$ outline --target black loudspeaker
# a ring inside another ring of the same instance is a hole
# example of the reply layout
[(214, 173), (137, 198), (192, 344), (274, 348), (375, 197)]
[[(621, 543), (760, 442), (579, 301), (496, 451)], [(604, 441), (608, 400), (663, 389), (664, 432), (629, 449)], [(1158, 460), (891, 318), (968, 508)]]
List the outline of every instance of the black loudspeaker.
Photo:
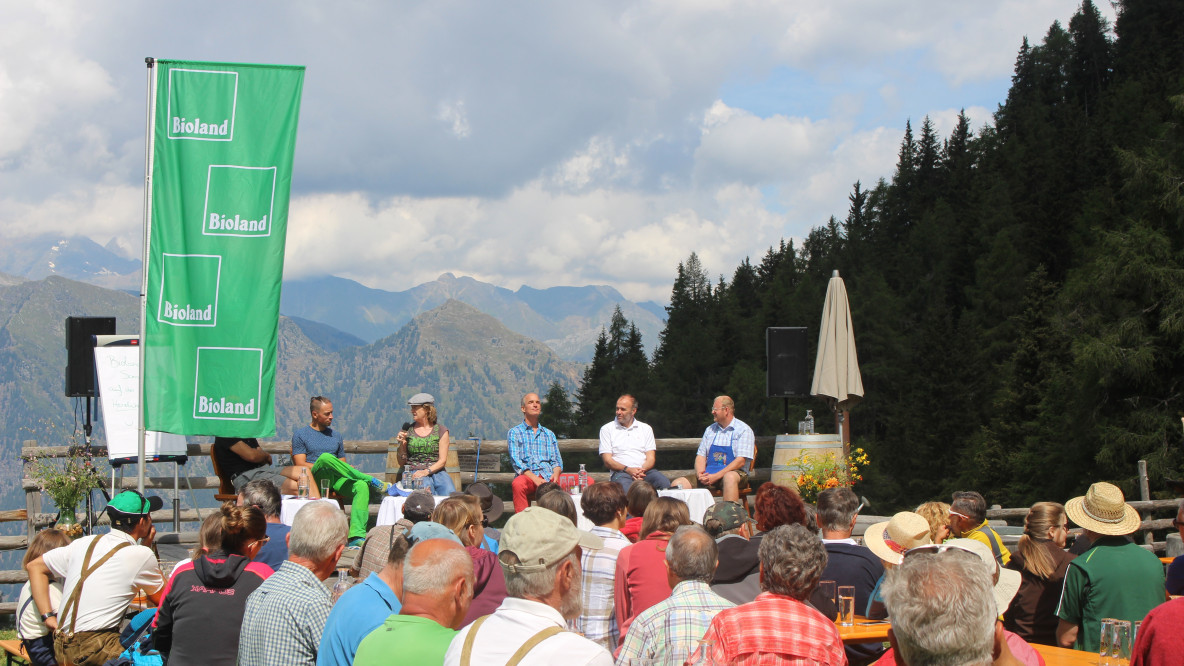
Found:
[(808, 349), (805, 327), (768, 327), (766, 334), (767, 368), (767, 397), (794, 397), (808, 395), (810, 381), (807, 355)]
[(113, 335), (116, 331), (116, 317), (67, 317), (65, 325), (66, 333), (67, 365), (65, 369), (65, 397), (96, 397), (99, 393), (95, 379), (94, 346), (92, 335)]

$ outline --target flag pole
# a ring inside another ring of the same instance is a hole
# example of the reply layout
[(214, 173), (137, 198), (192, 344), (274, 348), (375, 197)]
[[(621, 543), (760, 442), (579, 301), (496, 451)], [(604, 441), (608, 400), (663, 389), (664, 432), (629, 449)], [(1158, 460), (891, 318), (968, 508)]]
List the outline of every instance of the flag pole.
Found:
[(146, 57), (147, 76), (146, 129), (145, 154), (144, 204), (142, 279), (140, 298), (138, 391), (140, 396), (138, 413), (137, 446), (137, 488), (139, 493), (143, 494), (145, 487), (145, 459), (146, 455), (145, 438), (145, 420), (144, 415), (146, 399), (144, 388), (146, 309), (146, 302), (148, 279), (150, 229), (151, 223), (152, 183), (155, 104), (155, 58)]

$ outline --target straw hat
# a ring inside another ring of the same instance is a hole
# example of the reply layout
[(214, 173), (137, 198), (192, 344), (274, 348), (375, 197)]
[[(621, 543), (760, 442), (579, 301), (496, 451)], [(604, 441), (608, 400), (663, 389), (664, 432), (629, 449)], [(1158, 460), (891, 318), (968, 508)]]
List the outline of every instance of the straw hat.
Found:
[(1074, 498), (1065, 503), (1065, 509), (1068, 516), (1073, 522), (1082, 527), (1098, 534), (1115, 536), (1129, 534), (1137, 530), (1141, 522), (1138, 512), (1132, 507), (1125, 503), (1122, 491), (1111, 483), (1099, 482), (1091, 485), (1084, 496)]
[(1012, 600), (1019, 590), (1023, 578), (1019, 571), (1001, 567), (995, 558), (990, 547), (974, 539), (959, 538), (945, 541), (943, 546), (952, 546), (973, 552), (981, 559), (994, 578), (993, 595), (995, 599), (998, 614), (1003, 614), (1009, 607)]
[(930, 544), (928, 520), (916, 513), (907, 511), (895, 514), (889, 521), (874, 524), (867, 529), (864, 536), (864, 544), (883, 561), (897, 565), (901, 563), (904, 551), (918, 546)]

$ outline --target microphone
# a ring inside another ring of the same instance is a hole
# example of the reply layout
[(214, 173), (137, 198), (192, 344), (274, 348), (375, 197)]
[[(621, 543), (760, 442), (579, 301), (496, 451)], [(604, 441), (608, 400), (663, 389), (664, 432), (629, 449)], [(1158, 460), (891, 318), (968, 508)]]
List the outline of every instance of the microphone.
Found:
[(401, 427), (400, 434), (407, 433), (412, 427), (412, 422), (404, 422)]

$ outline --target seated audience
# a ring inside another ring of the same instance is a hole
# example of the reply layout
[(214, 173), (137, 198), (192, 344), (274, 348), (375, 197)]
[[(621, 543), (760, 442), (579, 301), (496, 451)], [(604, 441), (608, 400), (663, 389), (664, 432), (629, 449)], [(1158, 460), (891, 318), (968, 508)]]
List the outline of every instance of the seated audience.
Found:
[(380, 666), (396, 662), (411, 664), (442, 664), (451, 643), (468, 612), (473, 590), (472, 558), (459, 546), (449, 540), (429, 539), (416, 544), (407, 554), (402, 571), (402, 606), (398, 613), (387, 617), (383, 623), (362, 640), (353, 663), (357, 666)]
[[(53, 643), (54, 639), (53, 632), (46, 626), (41, 618), (43, 612), (33, 603), (30, 582), (25, 582), (19, 593), (15, 623), (17, 635), (32, 666), (57, 666)], [(56, 548), (68, 546), (73, 540), (62, 531), (52, 528), (39, 531), (26, 550), (21, 567), (26, 570), (29, 562)], [(54, 579), (49, 584), (49, 596), (51, 607), (44, 609), (44, 614), (60, 608), (62, 581)]]
[(1184, 652), (1184, 632), (1179, 631), (1184, 624), (1184, 598), (1175, 598), (1152, 609), (1143, 620), (1139, 628), (1132, 651), (1130, 666), (1159, 666), (1178, 662)]
[(471, 557), (473, 564), (473, 581), (470, 607), (460, 626), (465, 626), (477, 618), (491, 613), (498, 608), (506, 595), (504, 574), (495, 554), (482, 548), (483, 534), (482, 514), (479, 500), (474, 496), (462, 494), (443, 500), (432, 514), (432, 520), (452, 530)]
[(582, 578), (581, 613), (572, 623), (573, 630), (612, 652), (616, 651), (620, 637), (615, 615), (614, 589), (616, 564), (619, 551), (631, 543), (619, 532), (626, 519), (626, 495), (620, 485), (612, 483), (597, 483), (589, 487), (581, 496), (581, 506), (584, 516), (595, 525), (589, 532), (603, 540), (604, 546), (598, 549), (584, 548), (581, 557)]
[(604, 547), (600, 538), (576, 528), (566, 519), (546, 509), (528, 507), (510, 518), (503, 530), (498, 557), (505, 573), (508, 595), (496, 612), (465, 627), (453, 639), (443, 662), (448, 666), (507, 663), (514, 655), (522, 666), (610, 666), (613, 662), (609, 651), (586, 638), (565, 630), (567, 623), (580, 613), (580, 566), (581, 548), (598, 549)]
[(243, 486), (238, 495), (238, 506), (254, 506), (264, 514), (268, 540), (254, 559), (269, 566), (272, 570), (276, 570), (288, 556), (287, 536), (291, 528), (280, 521), (282, 501), (279, 489), (272, 483), (264, 479), (256, 479)]
[(808, 521), (808, 512), (805, 504), (795, 490), (782, 485), (766, 482), (759, 487), (754, 500), (754, 516), (757, 532), (751, 539), (759, 545), (764, 533), (783, 525), (798, 524), (812, 531), (817, 527)]
[(733, 604), (752, 602), (760, 592), (759, 567), (759, 545), (750, 541), (751, 523), (746, 512), (738, 503), (724, 500), (714, 504), (706, 512), (703, 521), (704, 529), (717, 540), (718, 564), (711, 582), (711, 590)]
[(644, 481), (640, 481), (632, 483), (626, 494), (627, 510), (628, 516), (625, 524), (620, 531), (631, 543), (636, 543), (639, 537), (645, 511), (649, 504), (659, 496), (653, 486)]
[[(854, 586), (855, 608), (866, 609), (876, 585), (885, 572), (880, 558), (868, 548), (858, 544), (851, 537), (858, 517), (859, 499), (848, 487), (837, 487), (824, 490), (818, 495), (816, 520), (822, 534), (822, 542), (827, 552), (828, 560), (821, 579), (835, 581), (836, 586)], [(863, 664), (875, 659), (884, 651), (881, 643), (850, 644), (846, 647), (849, 663), (854, 664)]]
[[(297, 465), (281, 466), (273, 465), (272, 455), (261, 448), (256, 438), (216, 437), (211, 448), (211, 455), (216, 461), (222, 476), (231, 483), (236, 493), (240, 493), (245, 485), (252, 480), (266, 480), (277, 486), (282, 494), (294, 495), (298, 494), (298, 486), (303, 467)], [(309, 496), (315, 498), (320, 498), (319, 489), (309, 473)]]
[(1137, 530), (1141, 522), (1138, 512), (1126, 503), (1120, 489), (1109, 483), (1100, 482), (1092, 484), (1084, 496), (1071, 499), (1064, 506), (1069, 519), (1083, 528), (1092, 545), (1091, 550), (1069, 562), (1058, 611), (1057, 639), (1059, 646), (1097, 653), (1100, 637), (1100, 620), (1107, 618), (1138, 622), (1165, 599), (1163, 565), (1154, 554), (1123, 537)]
[(622, 549), (617, 557), (614, 588), (615, 612), (620, 635), (627, 634), (630, 623), (641, 612), (670, 596), (671, 587), (666, 575), (665, 552), (670, 537), (679, 526), (691, 524), (687, 503), (671, 497), (659, 497), (646, 508), (639, 541)]
[[(886, 571), (900, 564), (904, 553), (910, 549), (929, 544), (929, 522), (914, 512), (898, 512), (888, 521), (874, 524), (865, 530), (864, 543), (881, 561)], [(863, 613), (868, 619), (882, 619), (888, 615), (881, 589), (886, 579), (885, 575), (880, 577), (869, 598)], [(857, 606), (857, 614), (861, 607)]]
[(671, 538), (665, 554), (668, 580), (673, 590), (669, 598), (640, 613), (631, 625), (618, 656), (618, 663), (628, 664), (633, 660), (646, 660), (650, 663), (682, 663), (691, 653), (717, 613), (736, 605), (711, 591), (709, 587), (717, 562), (717, 546), (711, 536), (698, 525), (680, 526)]
[(346, 545), (348, 530), (347, 521), (339, 508), (328, 502), (311, 502), (296, 513), (289, 536), (289, 558), (247, 599), (239, 640), (238, 665), (243, 666), (270, 666), (278, 663), (287, 666), (313, 666), (316, 662), (324, 627), (331, 609), (329, 590), (323, 582), (331, 576)]
[(950, 530), (955, 537), (975, 539), (988, 546), (1001, 566), (1008, 565), (1011, 555), (1001, 538), (989, 525), (986, 516), (987, 504), (982, 495), (974, 491), (954, 492), (950, 510)]
[(536, 502), (537, 506), (551, 510), (570, 520), (574, 526), (578, 526), (578, 514), (572, 497), (567, 493), (561, 491), (557, 491), (539, 495)]
[(399, 537), (405, 538), (416, 523), (430, 520), (431, 514), (435, 507), (434, 497), (428, 491), (415, 491), (408, 495), (402, 508), (402, 516), (392, 525), (379, 525), (368, 531), (360, 552), (355, 558), (350, 573), (353, 577), (365, 579), (372, 573), (379, 572), (386, 566), (390, 549)]
[(1069, 563), (1076, 557), (1064, 551), (1068, 530), (1068, 519), (1063, 505), (1052, 502), (1041, 502), (1032, 506), (1025, 520), (1025, 530), (1007, 568), (1020, 572), (1022, 580), (1018, 593), (1004, 612), (1004, 627), (1029, 642), (1056, 646), (1056, 630), (1058, 623), (1056, 613)]
[(489, 486), (481, 482), (476, 482), (468, 486), (465, 490), (465, 494), (473, 495), (479, 499), (483, 515), (484, 538), (482, 547), (495, 553), (499, 550), (500, 532), (490, 525), (504, 514), (504, 503), (502, 499), (493, 494)]
[(403, 592), (403, 572), (405, 558), (410, 546), (402, 535), (397, 535), (387, 551), (387, 560), (381, 571), (369, 573), (367, 577), (344, 592), (333, 606), (324, 628), (317, 658), (317, 666), (347, 666), (353, 663), (359, 644), (391, 615), (400, 612), (401, 606), (399, 599)]
[(950, 537), (950, 505), (943, 502), (933, 501), (921, 504), (915, 511), (929, 522), (930, 528), (930, 542), (936, 544), (940, 544)]
[(155, 647), (170, 664), (236, 664), (239, 636), (247, 599), (273, 572), (267, 565), (252, 560), (267, 541), (265, 520), (261, 511), (254, 506), (240, 507), (227, 503), (214, 515), (219, 528), (215, 537), (207, 541), (207, 552), (177, 566), (167, 588), (156, 616)]
[[(721, 611), (712, 622), (702, 639), (710, 642), (709, 655), (714, 663), (797, 663), (841, 666), (847, 663), (843, 644), (833, 619), (826, 617), (806, 603), (817, 586), (827, 562), (826, 551), (816, 535), (801, 524), (781, 525), (767, 533), (760, 546), (762, 593), (752, 602)], [(693, 664), (701, 657), (700, 650), (690, 660)]]
[(1012, 654), (997, 625), (997, 609), (989, 570), (982, 559), (975, 554), (959, 548), (934, 549), (917, 550), (888, 574), (883, 590), (893, 620), (888, 636), (892, 647), (876, 664), (907, 664), (911, 666), (977, 666), (1022, 664)]

